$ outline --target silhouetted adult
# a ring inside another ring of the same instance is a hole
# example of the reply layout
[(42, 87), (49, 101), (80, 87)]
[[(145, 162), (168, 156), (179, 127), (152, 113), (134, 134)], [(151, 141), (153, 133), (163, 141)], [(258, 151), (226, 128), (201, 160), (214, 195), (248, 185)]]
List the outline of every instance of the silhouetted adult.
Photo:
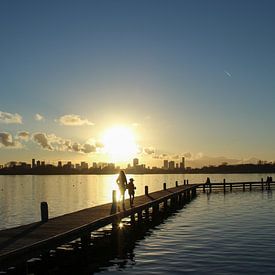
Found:
[(122, 197), (122, 203), (124, 209), (125, 207), (125, 193), (127, 185), (127, 179), (125, 174), (124, 171), (121, 170), (116, 181), (116, 182), (118, 185), (120, 192), (120, 193)]

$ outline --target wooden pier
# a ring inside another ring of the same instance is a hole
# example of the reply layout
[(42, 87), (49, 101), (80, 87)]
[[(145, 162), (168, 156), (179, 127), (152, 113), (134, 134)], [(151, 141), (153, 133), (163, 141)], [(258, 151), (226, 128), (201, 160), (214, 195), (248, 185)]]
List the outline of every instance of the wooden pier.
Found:
[(160, 207), (167, 208), (176, 207), (189, 201), (196, 196), (196, 189), (202, 184), (188, 184), (187, 179), (182, 186), (176, 183), (174, 188), (166, 189), (166, 183), (163, 184), (163, 190), (155, 192), (149, 193), (148, 186), (145, 186), (145, 194), (141, 196), (135, 197), (134, 206), (130, 208), (129, 200), (125, 200), (125, 209), (116, 201), (116, 191), (113, 191), (113, 202), (82, 210), (54, 218), (48, 219), (48, 207), (46, 202), (41, 202), (41, 221), (26, 225), (0, 231), (0, 269), (23, 262), (42, 253), (44, 253), (61, 245), (80, 238), (83, 245), (90, 243), (91, 232), (110, 224), (116, 227), (123, 218), (131, 217), (131, 222), (139, 222), (149, 217), (149, 211), (152, 218), (157, 217)]

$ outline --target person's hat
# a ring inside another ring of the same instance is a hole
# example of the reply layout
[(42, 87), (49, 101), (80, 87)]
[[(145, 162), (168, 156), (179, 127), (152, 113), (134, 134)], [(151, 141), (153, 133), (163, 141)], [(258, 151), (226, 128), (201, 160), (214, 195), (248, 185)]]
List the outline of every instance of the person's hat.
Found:
[(130, 181), (134, 181), (134, 179), (132, 178), (130, 178)]

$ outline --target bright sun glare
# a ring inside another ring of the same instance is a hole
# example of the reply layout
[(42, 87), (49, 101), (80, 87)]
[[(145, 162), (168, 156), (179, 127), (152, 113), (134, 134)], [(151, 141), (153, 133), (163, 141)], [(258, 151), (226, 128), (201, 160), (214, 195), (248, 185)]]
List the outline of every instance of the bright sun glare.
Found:
[(135, 140), (135, 136), (132, 130), (131, 129), (124, 126), (115, 126), (105, 131), (102, 139), (105, 151), (108, 155), (111, 161), (118, 162), (124, 162), (128, 161), (132, 158), (135, 157), (138, 151), (138, 147)]

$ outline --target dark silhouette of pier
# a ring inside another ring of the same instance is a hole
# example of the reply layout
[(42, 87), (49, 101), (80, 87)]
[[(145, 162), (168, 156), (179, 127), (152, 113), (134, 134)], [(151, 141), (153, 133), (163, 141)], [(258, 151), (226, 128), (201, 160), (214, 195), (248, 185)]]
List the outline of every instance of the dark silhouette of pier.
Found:
[(132, 208), (128, 199), (125, 202), (125, 211), (116, 200), (116, 194), (113, 190), (113, 202), (85, 209), (79, 211), (54, 218), (48, 220), (48, 211), (46, 202), (41, 203), (41, 221), (34, 223), (0, 231), (0, 269), (7, 266), (21, 263), (31, 258), (46, 252), (59, 246), (79, 238), (84, 246), (90, 244), (91, 232), (110, 224), (114, 227), (117, 227), (122, 219), (129, 217), (132, 223), (137, 223), (147, 219), (151, 219), (158, 218), (160, 207), (166, 209), (175, 207), (188, 202), (195, 197), (197, 188), (200, 184), (189, 184), (186, 180), (184, 185), (179, 186), (177, 181), (175, 187), (167, 189), (165, 183), (163, 190), (155, 192), (149, 193), (148, 186), (145, 187), (145, 195), (139, 196), (135, 198), (135, 202)]

